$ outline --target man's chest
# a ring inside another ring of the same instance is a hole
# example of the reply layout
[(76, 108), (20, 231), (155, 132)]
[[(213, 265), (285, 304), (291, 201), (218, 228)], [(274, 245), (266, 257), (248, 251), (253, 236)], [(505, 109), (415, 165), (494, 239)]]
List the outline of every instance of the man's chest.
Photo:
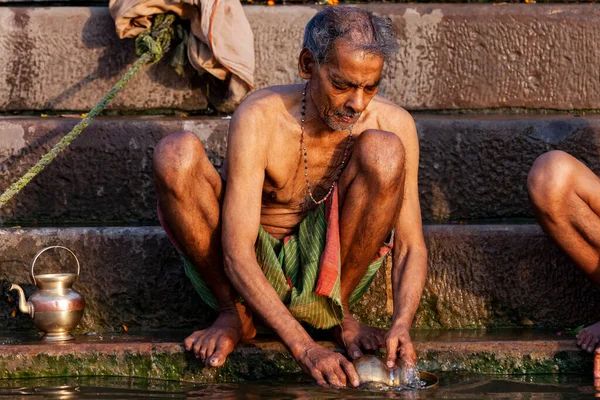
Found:
[(279, 143), (273, 148), (279, 150), (270, 153), (269, 160), (265, 173), (265, 178), (263, 190), (263, 204), (270, 204), (289, 205), (293, 208), (304, 209), (309, 188), (314, 196), (324, 196), (341, 173), (344, 166), (348, 164), (356, 137), (343, 132), (342, 134), (325, 138), (305, 138), (304, 144), (299, 139), (295, 142)]

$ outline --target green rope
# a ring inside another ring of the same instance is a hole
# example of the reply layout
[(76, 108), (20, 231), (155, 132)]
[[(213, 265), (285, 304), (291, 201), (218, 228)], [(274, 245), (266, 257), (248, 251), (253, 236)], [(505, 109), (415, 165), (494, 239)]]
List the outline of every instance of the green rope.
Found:
[(24, 175), (16, 182), (11, 185), (0, 197), (0, 208), (4, 206), (12, 197), (18, 193), (60, 153), (67, 148), (92, 121), (99, 115), (118, 93), (138, 71), (144, 65), (158, 62), (168, 50), (174, 32), (171, 26), (175, 20), (175, 16), (171, 14), (159, 14), (154, 19), (152, 28), (138, 35), (135, 42), (136, 54), (140, 57), (120, 79), (101, 101), (97, 103), (83, 119), (67, 134)]

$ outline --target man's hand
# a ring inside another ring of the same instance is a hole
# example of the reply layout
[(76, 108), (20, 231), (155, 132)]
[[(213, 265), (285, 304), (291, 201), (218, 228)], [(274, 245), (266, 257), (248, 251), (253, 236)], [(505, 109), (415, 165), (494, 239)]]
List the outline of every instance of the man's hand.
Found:
[(413, 365), (416, 361), (416, 355), (409, 333), (409, 327), (402, 325), (395, 325), (390, 328), (385, 337), (386, 351), (387, 349), (386, 366), (393, 369), (396, 365), (397, 357), (409, 365)]
[(353, 364), (342, 355), (327, 349), (315, 343), (314, 343), (300, 352), (296, 359), (301, 368), (312, 376), (320, 386), (346, 387), (348, 383), (356, 388), (360, 384), (359, 377), (355, 369)]

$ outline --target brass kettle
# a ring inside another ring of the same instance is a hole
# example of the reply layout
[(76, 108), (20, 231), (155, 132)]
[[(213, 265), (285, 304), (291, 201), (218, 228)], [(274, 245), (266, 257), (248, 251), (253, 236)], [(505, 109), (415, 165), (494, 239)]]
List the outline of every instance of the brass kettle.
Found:
[[(19, 310), (24, 313), (32, 315), (34, 325), (45, 334), (41, 341), (52, 342), (66, 341), (75, 339), (69, 332), (76, 327), (83, 315), (85, 304), (84, 296), (71, 288), (79, 277), (80, 269), (80, 264), (75, 254), (68, 248), (61, 246), (50, 246), (41, 250), (35, 255), (31, 267), (31, 273), (34, 283), (38, 288), (27, 301), (23, 289), (18, 285), (12, 284), (9, 290), (17, 290), (19, 294)], [(55, 248), (65, 249), (70, 252), (76, 260), (77, 266), (77, 273), (66, 273), (35, 275), (34, 270), (35, 264), (38, 258), (43, 252)]]

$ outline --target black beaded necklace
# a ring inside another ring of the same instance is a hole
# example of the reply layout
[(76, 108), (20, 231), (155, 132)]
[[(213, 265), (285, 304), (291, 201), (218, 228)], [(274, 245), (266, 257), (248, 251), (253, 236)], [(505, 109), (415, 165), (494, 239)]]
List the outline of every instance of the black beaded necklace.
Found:
[(303, 154), (305, 174), (305, 178), (308, 195), (313, 202), (318, 205), (326, 201), (331, 194), (341, 174), (346, 163), (349, 152), (349, 148), (352, 140), (352, 127), (349, 128), (349, 133), (344, 151), (343, 158), (335, 177), (326, 195), (322, 199), (317, 201), (313, 196), (313, 193), (309, 182), (308, 173), (307, 150), (305, 140), (305, 126), (306, 104), (306, 96), (308, 85), (308, 81), (304, 88), (302, 100), (301, 119), (301, 142)]

